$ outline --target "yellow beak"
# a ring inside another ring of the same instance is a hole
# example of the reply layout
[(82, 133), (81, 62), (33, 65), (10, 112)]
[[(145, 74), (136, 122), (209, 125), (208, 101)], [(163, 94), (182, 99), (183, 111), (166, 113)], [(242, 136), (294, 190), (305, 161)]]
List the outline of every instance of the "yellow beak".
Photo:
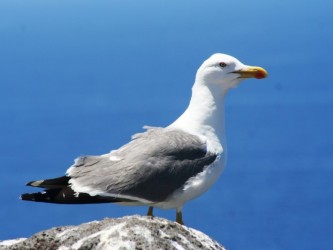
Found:
[(255, 66), (248, 66), (243, 69), (236, 71), (232, 72), (235, 73), (236, 73), (240, 75), (240, 78), (251, 78), (262, 79), (267, 77), (268, 75), (267, 71), (263, 68)]

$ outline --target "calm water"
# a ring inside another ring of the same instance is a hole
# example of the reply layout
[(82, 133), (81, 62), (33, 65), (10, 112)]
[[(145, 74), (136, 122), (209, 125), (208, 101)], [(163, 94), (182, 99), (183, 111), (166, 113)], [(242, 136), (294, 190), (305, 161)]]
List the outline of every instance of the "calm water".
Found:
[[(197, 66), (213, 52), (223, 52), (236, 56), (245, 63), (263, 66), (270, 72), (270, 78), (261, 81), (249, 80), (229, 93), (226, 102), (227, 131), (229, 156), (227, 168), (218, 183), (206, 194), (184, 207), (184, 220), (187, 225), (202, 231), (224, 244), (228, 249), (328, 249), (332, 248), (333, 174), (333, 87), (331, 78), (333, 33), (332, 28), (331, 2), (319, 0), (312, 3), (301, 1), (212, 1), (163, 1), (125, 1), (34, 1), (2, 0), (0, 4), (0, 127), (1, 173), (0, 239), (27, 237), (39, 231), (55, 226), (76, 224), (104, 218), (146, 213), (146, 208), (131, 208), (105, 204), (75, 206), (22, 202), (17, 198), (21, 193), (35, 191), (23, 185), (30, 180), (61, 176), (77, 155), (105, 153), (127, 142), (133, 133), (140, 132), (142, 125), (167, 126), (186, 109)], [(157, 210), (156, 215), (174, 219), (174, 211)]]

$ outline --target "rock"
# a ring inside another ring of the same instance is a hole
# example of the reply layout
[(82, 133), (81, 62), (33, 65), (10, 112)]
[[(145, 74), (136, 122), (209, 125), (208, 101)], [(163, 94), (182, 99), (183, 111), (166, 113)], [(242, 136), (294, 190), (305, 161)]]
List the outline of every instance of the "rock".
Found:
[(141, 216), (128, 216), (123, 218), (113, 219), (107, 218), (101, 221), (95, 221), (82, 224), (78, 226), (63, 226), (54, 228), (40, 232), (27, 239), (21, 239), (0, 241), (0, 249), (10, 249), (14, 250), (28, 249), (49, 250), (53, 249), (64, 250), (81, 249), (79, 250), (96, 249), (119, 249), (124, 250), (131, 249), (154, 250), (159, 249), (163, 250), (168, 249), (175, 249), (179, 250), (194, 249), (226, 250), (223, 246), (206, 235), (194, 229), (179, 225), (180, 224), (156, 217), (152, 218)]

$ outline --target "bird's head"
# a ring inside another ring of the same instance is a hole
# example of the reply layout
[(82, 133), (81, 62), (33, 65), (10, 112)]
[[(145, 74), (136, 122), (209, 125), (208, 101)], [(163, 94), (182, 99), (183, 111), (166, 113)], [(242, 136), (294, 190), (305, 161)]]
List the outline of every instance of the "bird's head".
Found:
[(251, 66), (245, 65), (235, 58), (231, 56), (224, 54), (217, 53), (219, 54), (214, 54), (205, 61), (197, 71), (196, 80), (197, 83), (204, 84), (209, 87), (213, 86), (217, 86), (224, 91), (237, 86), (241, 81), (248, 78), (252, 78), (261, 79), (267, 77), (268, 74), (266, 70), (260, 67), (255, 66)]

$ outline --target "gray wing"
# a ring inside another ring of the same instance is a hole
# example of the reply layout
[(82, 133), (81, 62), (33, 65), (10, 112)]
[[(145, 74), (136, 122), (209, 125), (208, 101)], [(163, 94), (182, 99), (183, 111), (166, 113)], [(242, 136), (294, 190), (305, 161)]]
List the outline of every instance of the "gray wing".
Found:
[(76, 163), (66, 172), (71, 179), (72, 188), (78, 192), (86, 192), (93, 195), (96, 195), (133, 197), (133, 200), (147, 200), (153, 202), (159, 202), (164, 200), (176, 190), (182, 186), (190, 178), (203, 171), (204, 168), (212, 163), (216, 160), (217, 155), (212, 153), (207, 152), (205, 142), (201, 141), (198, 137), (179, 130), (159, 129), (151, 129), (144, 133), (135, 136), (132, 141), (119, 149), (108, 154), (100, 156), (89, 156), (78, 158)]

